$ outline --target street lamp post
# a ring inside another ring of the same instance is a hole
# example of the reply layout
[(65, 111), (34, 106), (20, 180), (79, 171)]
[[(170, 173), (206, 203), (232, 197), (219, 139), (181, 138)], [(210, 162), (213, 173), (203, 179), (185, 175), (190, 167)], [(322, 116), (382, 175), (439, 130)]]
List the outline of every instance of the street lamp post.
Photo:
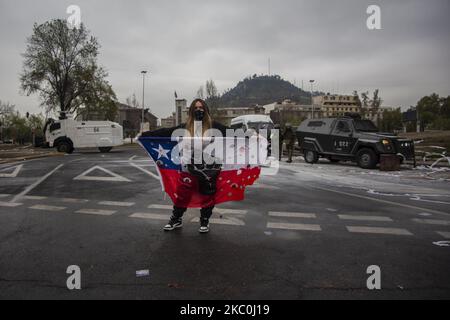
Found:
[(142, 77), (143, 75), (143, 79), (142, 102), (142, 111), (141, 128), (141, 134), (144, 130), (144, 125), (145, 101), (145, 76), (147, 73), (147, 71), (145, 70), (143, 71), (141, 71)]
[(313, 95), (313, 84), (315, 80), (311, 80), (309, 81), (311, 85), (311, 98), (312, 114), (312, 119), (314, 119), (314, 110)]

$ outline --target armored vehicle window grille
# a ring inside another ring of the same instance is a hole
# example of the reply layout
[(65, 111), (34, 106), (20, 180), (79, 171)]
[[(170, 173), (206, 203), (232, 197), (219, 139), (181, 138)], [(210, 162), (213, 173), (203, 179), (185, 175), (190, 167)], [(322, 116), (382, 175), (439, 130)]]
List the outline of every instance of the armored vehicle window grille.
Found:
[(325, 122), (320, 121), (312, 121), (308, 123), (308, 127), (320, 127), (325, 124), (323, 123)]

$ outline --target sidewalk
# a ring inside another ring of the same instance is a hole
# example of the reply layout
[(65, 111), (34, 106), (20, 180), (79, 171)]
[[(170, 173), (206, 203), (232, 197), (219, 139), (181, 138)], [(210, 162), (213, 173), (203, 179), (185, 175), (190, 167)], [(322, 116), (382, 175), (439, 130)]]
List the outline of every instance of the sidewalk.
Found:
[(45, 157), (56, 156), (63, 156), (63, 154), (58, 152), (54, 149), (34, 148), (30, 145), (21, 146), (15, 145), (0, 145), (0, 164), (10, 163), (32, 159)]

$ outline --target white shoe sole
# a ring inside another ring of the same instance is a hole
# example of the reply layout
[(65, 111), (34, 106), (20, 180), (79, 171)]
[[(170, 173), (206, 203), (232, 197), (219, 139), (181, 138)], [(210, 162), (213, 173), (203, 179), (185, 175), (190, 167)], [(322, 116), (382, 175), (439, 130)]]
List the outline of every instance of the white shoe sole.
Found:
[(209, 231), (210, 231), (209, 226), (207, 230), (203, 230), (199, 229), (199, 231), (198, 229), (199, 233), (209, 233)]
[(180, 228), (184, 225), (181, 224), (170, 228), (164, 227), (163, 230), (166, 231), (172, 231), (176, 229)]

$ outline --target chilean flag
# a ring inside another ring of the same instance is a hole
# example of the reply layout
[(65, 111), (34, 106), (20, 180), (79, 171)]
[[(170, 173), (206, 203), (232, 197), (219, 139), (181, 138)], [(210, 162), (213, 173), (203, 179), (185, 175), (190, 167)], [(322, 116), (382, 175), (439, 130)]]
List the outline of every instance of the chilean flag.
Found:
[(223, 164), (216, 182), (217, 192), (213, 195), (204, 195), (199, 192), (198, 178), (186, 170), (186, 166), (180, 160), (179, 152), (175, 152), (178, 142), (166, 137), (139, 137), (138, 141), (155, 163), (159, 174), (163, 189), (169, 196), (172, 200), (174, 205), (178, 207), (193, 208), (199, 208), (210, 207), (224, 202), (233, 201), (243, 201), (246, 186), (252, 185), (259, 178), (261, 170), (260, 166), (256, 165), (235, 165)]

